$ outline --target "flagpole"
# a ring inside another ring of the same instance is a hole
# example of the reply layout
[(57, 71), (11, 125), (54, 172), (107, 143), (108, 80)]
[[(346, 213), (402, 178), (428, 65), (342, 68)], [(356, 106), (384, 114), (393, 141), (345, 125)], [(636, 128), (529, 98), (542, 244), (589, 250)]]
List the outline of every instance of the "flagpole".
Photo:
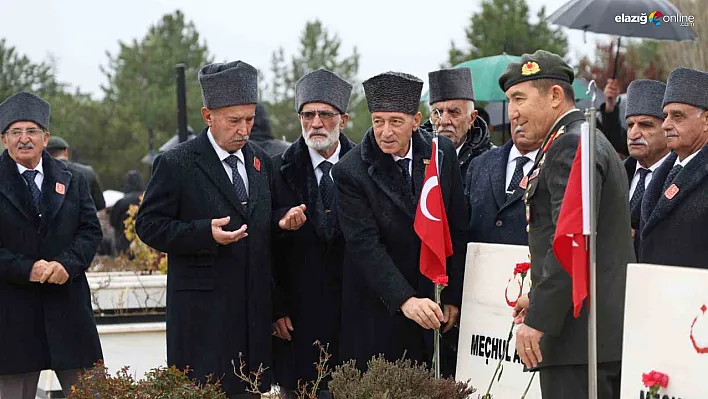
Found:
[[(441, 322), (441, 328), (434, 330), (434, 361), (433, 359), (435, 376), (436, 380), (441, 378), (440, 355), (440, 337), (441, 339), (440, 329), (443, 327)], [(434, 283), (435, 287), (435, 300), (438, 305), (442, 308), (441, 299), (440, 286)]]
[(589, 186), (590, 232), (588, 252), (589, 254), (589, 286), (588, 299), (589, 305), (588, 328), (588, 385), (589, 399), (598, 399), (597, 382), (597, 333), (596, 266), (597, 212), (596, 195), (596, 116), (595, 101), (596, 97), (595, 92), (595, 82), (593, 79), (588, 86), (588, 94), (591, 94), (591, 103), (589, 108), (586, 112), (586, 117), (589, 124)]
[[(440, 328), (434, 330), (434, 349), (433, 358), (434, 374), (436, 379), (441, 379), (440, 354), (440, 343), (441, 335), (440, 330), (443, 326), (442, 327), (442, 323)], [(438, 284), (434, 283), (435, 297), (435, 301), (438, 306), (442, 309), (441, 296), (441, 288)], [(434, 140), (438, 138), (438, 134), (437, 129), (435, 124), (432, 120), (432, 114), (431, 119), (433, 130), (433, 138)], [(438, 114), (438, 119), (442, 118), (438, 110), (436, 111)], [(431, 159), (433, 158), (431, 155)]]

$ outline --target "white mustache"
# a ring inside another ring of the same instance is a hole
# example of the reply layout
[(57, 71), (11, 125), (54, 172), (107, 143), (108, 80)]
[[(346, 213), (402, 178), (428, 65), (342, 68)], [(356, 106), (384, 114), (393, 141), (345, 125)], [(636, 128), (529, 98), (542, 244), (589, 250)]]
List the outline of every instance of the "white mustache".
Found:
[(238, 137), (238, 136), (231, 139), (231, 142), (235, 142), (248, 141), (250, 136), (244, 136)]
[(321, 135), (329, 136), (331, 134), (325, 129), (315, 129), (317, 130), (312, 130), (308, 133), (308, 137), (310, 137), (316, 134)]
[(34, 149), (34, 144), (30, 142), (26, 143), (18, 143), (18, 147), (17, 145), (18, 150), (27, 149)]
[(672, 131), (666, 131), (665, 134), (666, 137), (677, 137), (679, 136), (677, 132), (674, 130), (670, 130)]
[(640, 139), (633, 140), (629, 140), (629, 144), (632, 145), (648, 145), (648, 142), (643, 138), (638, 138)]
[(451, 133), (455, 133), (455, 129), (453, 127), (449, 126), (445, 127), (443, 127), (439, 129), (438, 130), (439, 135), (441, 133), (447, 132)]

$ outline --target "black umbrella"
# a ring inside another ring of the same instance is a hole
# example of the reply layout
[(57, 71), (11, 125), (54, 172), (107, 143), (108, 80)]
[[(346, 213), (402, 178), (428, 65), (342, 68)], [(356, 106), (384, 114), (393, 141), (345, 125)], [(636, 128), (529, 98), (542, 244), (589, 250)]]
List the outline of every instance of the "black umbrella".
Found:
[[(547, 18), (550, 23), (580, 30), (624, 37), (646, 38), (650, 39), (679, 41), (688, 40), (696, 40), (698, 35), (690, 28), (695, 21), (692, 16), (682, 15), (678, 9), (667, 0), (571, 0)], [(621, 41), (619, 37), (613, 75), (617, 75), (617, 63)]]

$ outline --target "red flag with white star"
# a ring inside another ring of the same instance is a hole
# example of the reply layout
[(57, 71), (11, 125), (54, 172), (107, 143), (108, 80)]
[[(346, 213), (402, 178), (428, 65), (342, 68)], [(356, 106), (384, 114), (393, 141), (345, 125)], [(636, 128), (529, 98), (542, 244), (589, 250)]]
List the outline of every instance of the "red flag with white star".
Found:
[(559, 262), (572, 278), (572, 294), (574, 317), (579, 317), (583, 302), (588, 295), (588, 285), (589, 253), (586, 243), (589, 238), (584, 235), (589, 233), (589, 170), (588, 166), (589, 160), (589, 155), (586, 150), (587, 146), (584, 139), (579, 142), (571, 169), (558, 220), (553, 243), (553, 249), (556, 257)]
[(430, 162), (426, 168), (426, 174), (418, 205), (414, 222), (414, 228), (421, 241), (420, 266), (421, 273), (438, 285), (447, 285), (448, 277), (446, 271), (446, 258), (451, 256), (453, 252), (448, 222), (439, 181), (437, 147), (438, 149), (438, 139), (434, 138), (432, 144), (432, 152)]

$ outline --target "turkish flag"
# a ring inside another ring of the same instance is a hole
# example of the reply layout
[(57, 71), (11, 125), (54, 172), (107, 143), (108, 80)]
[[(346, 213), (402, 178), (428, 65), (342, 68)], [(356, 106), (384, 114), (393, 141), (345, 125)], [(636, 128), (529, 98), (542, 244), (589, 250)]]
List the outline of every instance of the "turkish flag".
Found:
[(558, 220), (553, 243), (553, 250), (558, 261), (571, 277), (572, 281), (572, 296), (574, 312), (574, 317), (579, 317), (583, 302), (588, 295), (588, 283), (589, 255), (586, 243), (589, 238), (585, 236), (589, 233), (589, 155), (586, 150), (590, 141), (583, 137), (579, 143), (569, 176)]
[(414, 224), (414, 228), (421, 241), (420, 266), (421, 273), (438, 285), (447, 285), (448, 279), (446, 271), (446, 258), (452, 255), (453, 251), (446, 212), (439, 182), (438, 159), (437, 153), (438, 145), (438, 139), (434, 138), (432, 142), (432, 154), (426, 170), (426, 174), (417, 209)]

